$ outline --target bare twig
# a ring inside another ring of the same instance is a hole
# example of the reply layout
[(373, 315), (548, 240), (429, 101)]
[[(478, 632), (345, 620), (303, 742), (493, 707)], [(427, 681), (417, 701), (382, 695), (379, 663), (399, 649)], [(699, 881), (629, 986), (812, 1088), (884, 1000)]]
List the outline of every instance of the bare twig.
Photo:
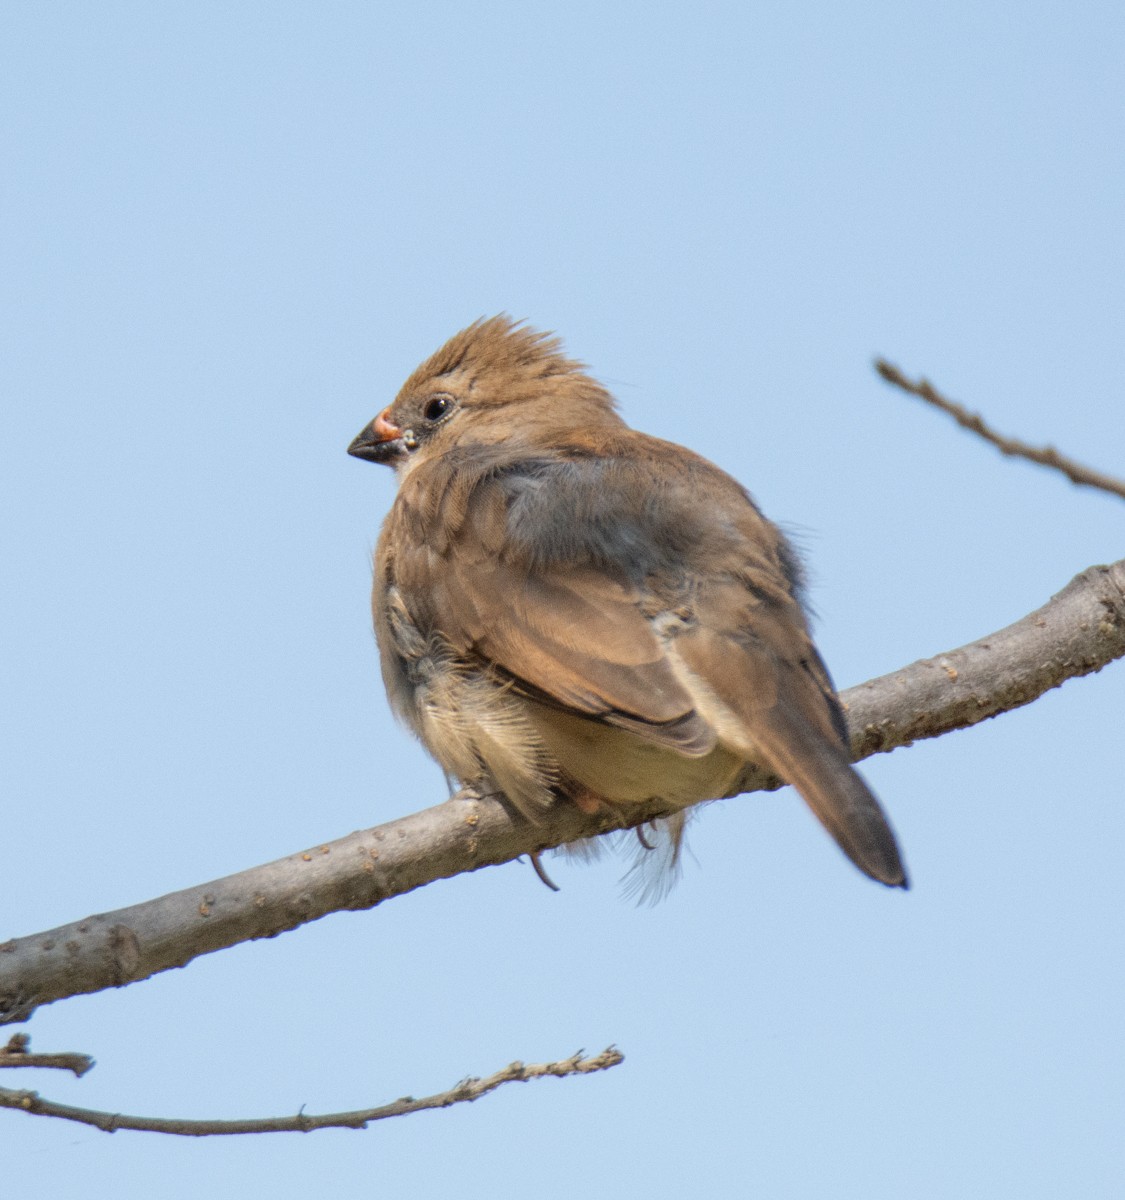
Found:
[(43, 1054), (30, 1052), (30, 1037), (25, 1033), (17, 1033), (12, 1035), (7, 1044), (0, 1049), (0, 1067), (17, 1068), (46, 1068), (70, 1070), (80, 1078), (95, 1065), (94, 1059), (84, 1054), (69, 1052)]
[(876, 359), (875, 368), (884, 380), (916, 396), (953, 417), (957, 423), (994, 445), (1005, 455), (1019, 457), (1060, 471), (1075, 484), (1093, 487), (1125, 499), (1125, 481), (1087, 467), (1060, 453), (1051, 446), (1035, 447), (1018, 440), (1005, 437), (989, 427), (981, 416), (942, 395), (924, 378), (912, 382), (897, 367), (882, 359)]
[(408, 1097), (378, 1107), (330, 1114), (308, 1115), (303, 1112), (283, 1117), (236, 1120), (191, 1120), (129, 1116), (66, 1105), (43, 1099), (35, 1092), (0, 1088), (0, 1106), (37, 1115), (69, 1120), (110, 1132), (129, 1130), (197, 1137), (205, 1136), (281, 1132), (307, 1132), (328, 1128), (365, 1128), (370, 1122), (476, 1100), (508, 1082), (526, 1082), (537, 1078), (588, 1074), (611, 1068), (623, 1062), (623, 1055), (613, 1046), (595, 1056), (583, 1058), (582, 1051), (565, 1061), (527, 1065), (516, 1061), (485, 1079), (467, 1078), (447, 1091), (419, 1099)]
[[(629, 814), (583, 814), (576, 805), (559, 804), (535, 824), (528, 823), (495, 798), (462, 793), (443, 803), (400, 819), (216, 881), (0, 945), (0, 1023), (25, 1019), (35, 1007), (66, 997), (129, 984), (239, 942), (275, 935), (335, 911), (365, 909), (432, 882), (613, 829), (642, 823), (659, 814), (659, 807), (638, 805)], [(960, 649), (919, 662), (843, 693), (856, 759), (967, 726), (1027, 703), (1067, 679), (1090, 673), (1125, 654), (1125, 562), (1087, 569), (1040, 609), (1007, 628)], [(750, 768), (739, 782), (744, 791), (780, 786), (776, 776)]]

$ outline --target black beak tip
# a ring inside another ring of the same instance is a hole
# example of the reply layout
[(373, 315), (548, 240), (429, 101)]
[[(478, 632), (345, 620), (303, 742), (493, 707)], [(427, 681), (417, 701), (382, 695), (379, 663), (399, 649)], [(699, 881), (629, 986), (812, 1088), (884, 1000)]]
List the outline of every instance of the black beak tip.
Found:
[(347, 453), (351, 456), (368, 461), (379, 461), (379, 452), (380, 443), (375, 439), (372, 427), (368, 425), (353, 439), (347, 448)]

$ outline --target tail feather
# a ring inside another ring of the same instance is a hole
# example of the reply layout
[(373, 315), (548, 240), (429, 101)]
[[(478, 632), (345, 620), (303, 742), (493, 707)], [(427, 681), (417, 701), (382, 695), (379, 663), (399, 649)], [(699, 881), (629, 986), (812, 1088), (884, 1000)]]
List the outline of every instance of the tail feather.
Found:
[(889, 886), (908, 888), (909, 883), (894, 833), (876, 798), (843, 752), (791, 711), (782, 728), (780, 720), (771, 723), (771, 729), (756, 728), (755, 734), (773, 769), (794, 786), (817, 818), (852, 862), (868, 876)]

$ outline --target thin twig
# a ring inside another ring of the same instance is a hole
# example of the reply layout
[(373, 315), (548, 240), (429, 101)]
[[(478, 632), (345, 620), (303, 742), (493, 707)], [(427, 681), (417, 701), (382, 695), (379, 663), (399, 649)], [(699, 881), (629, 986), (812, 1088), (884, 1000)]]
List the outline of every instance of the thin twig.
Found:
[(1125, 481), (1087, 467), (1064, 455), (1051, 446), (1035, 447), (1016, 439), (1006, 437), (993, 430), (981, 416), (942, 395), (924, 377), (915, 382), (906, 377), (897, 367), (882, 359), (876, 359), (875, 368), (883, 379), (905, 391), (916, 396), (953, 417), (958, 424), (994, 445), (1005, 455), (1019, 457), (1058, 470), (1077, 485), (1089, 486), (1125, 499)]
[(30, 1037), (25, 1033), (17, 1033), (12, 1035), (7, 1044), (0, 1048), (0, 1068), (45, 1068), (71, 1070), (76, 1076), (81, 1077), (95, 1065), (95, 1060), (88, 1055), (72, 1052), (50, 1053), (30, 1053)]
[(594, 1057), (583, 1058), (581, 1052), (564, 1061), (526, 1065), (516, 1061), (485, 1079), (467, 1078), (447, 1091), (419, 1099), (406, 1097), (379, 1107), (330, 1114), (308, 1115), (302, 1112), (286, 1117), (234, 1120), (188, 1120), (131, 1116), (65, 1105), (44, 1099), (35, 1092), (0, 1088), (0, 1106), (37, 1115), (58, 1118), (92, 1126), (106, 1132), (128, 1130), (196, 1137), (206, 1136), (282, 1132), (307, 1132), (327, 1128), (365, 1128), (370, 1122), (476, 1100), (508, 1082), (526, 1082), (537, 1078), (588, 1074), (612, 1068), (622, 1062), (624, 1056), (613, 1046)]
[[(645, 822), (660, 814), (659, 806), (639, 805), (630, 814), (609, 812), (587, 815), (574, 804), (558, 804), (532, 825), (495, 798), (465, 792), (436, 806), (228, 877), (37, 934), (0, 943), (0, 1023), (22, 1021), (38, 1006), (67, 997), (132, 983), (230, 945), (277, 934), (336, 911), (366, 909), (440, 879), (513, 860), (521, 855)], [(972, 724), (1028, 703), (1068, 679), (1093, 672), (1125, 654), (1125, 562), (1087, 569), (1044, 606), (1013, 624), (970, 645), (917, 663), (842, 693), (856, 760)], [(781, 786), (776, 776), (752, 767), (738, 781), (743, 792)]]

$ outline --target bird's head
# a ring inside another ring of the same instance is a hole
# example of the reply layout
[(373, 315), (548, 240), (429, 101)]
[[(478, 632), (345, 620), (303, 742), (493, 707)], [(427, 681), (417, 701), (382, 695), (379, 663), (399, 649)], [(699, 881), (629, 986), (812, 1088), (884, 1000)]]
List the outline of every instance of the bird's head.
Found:
[(444, 453), (456, 444), (539, 443), (546, 437), (607, 422), (620, 427), (611, 394), (584, 372), (584, 365), (565, 356), (558, 339), (501, 315), (478, 321), (458, 333), (413, 372), (392, 404), (380, 412), (349, 445), (348, 454), (403, 469), (420, 460)]

